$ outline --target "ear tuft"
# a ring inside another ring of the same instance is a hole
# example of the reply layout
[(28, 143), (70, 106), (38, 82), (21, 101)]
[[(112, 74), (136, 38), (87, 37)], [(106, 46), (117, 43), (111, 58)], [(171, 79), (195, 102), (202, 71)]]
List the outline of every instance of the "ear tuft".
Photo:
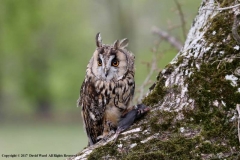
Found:
[(101, 32), (97, 33), (96, 38), (96, 43), (97, 47), (102, 47), (102, 39), (100, 33)]
[(116, 49), (116, 51), (119, 47), (119, 40), (116, 40), (113, 45), (114, 49)]
[(126, 48), (128, 45), (129, 40), (126, 38), (124, 39), (123, 39), (120, 41), (119, 48)]

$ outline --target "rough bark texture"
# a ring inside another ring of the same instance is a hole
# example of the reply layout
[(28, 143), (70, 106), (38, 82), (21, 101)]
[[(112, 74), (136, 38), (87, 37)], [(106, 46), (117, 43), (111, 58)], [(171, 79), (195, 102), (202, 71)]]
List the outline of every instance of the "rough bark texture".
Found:
[[(234, 19), (239, 12), (239, 8), (230, 9), (221, 11), (213, 10), (217, 6), (213, 0), (203, 0), (198, 13), (193, 23), (184, 46), (170, 64), (159, 74), (155, 83), (148, 95), (143, 99), (143, 103), (152, 107), (152, 110), (142, 119), (133, 125), (130, 130), (123, 133), (115, 144), (111, 144), (113, 136), (106, 142), (97, 144), (91, 147), (85, 149), (70, 159), (127, 159), (131, 160), (156, 159), (220, 159), (224, 158), (235, 159), (240, 159), (240, 143), (238, 137), (238, 123), (236, 107), (240, 102), (240, 44), (235, 39), (232, 31)], [(220, 7), (235, 6), (235, 0), (218, 0)], [(240, 28), (236, 26), (238, 34), (240, 32)]]

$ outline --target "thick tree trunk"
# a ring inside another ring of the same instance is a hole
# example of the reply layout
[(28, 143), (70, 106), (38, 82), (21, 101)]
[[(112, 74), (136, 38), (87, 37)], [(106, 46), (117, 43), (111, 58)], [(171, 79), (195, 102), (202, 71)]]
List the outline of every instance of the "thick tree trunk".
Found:
[(230, 158), (235, 159), (240, 158), (239, 126), (238, 113), (236, 108), (240, 103), (240, 45), (238, 39), (238, 33), (240, 30), (237, 19), (239, 12), (239, 7), (218, 11), (219, 7), (226, 7), (236, 5), (234, 0), (218, 0), (219, 5), (213, 0), (203, 0), (198, 13), (193, 23), (184, 46), (170, 64), (159, 74), (155, 83), (148, 95), (143, 101), (144, 104), (152, 107), (152, 110), (142, 119), (133, 125), (130, 130), (123, 133), (115, 144), (111, 144), (113, 136), (106, 142), (97, 144), (91, 147), (85, 149), (70, 159), (127, 159), (131, 160), (138, 159), (214, 159)]

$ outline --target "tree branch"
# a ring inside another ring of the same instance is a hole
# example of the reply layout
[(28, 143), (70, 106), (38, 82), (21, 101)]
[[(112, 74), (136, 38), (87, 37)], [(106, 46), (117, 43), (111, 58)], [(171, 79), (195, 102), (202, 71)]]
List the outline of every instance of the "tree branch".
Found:
[(221, 11), (235, 8), (239, 6), (240, 6), (240, 4), (238, 4), (236, 5), (227, 7), (214, 9), (212, 8), (207, 8), (203, 10), (208, 10)]
[(174, 0), (175, 3), (179, 12), (181, 21), (181, 25), (184, 38), (185, 40), (186, 38), (186, 34), (187, 36), (186, 31), (187, 33), (186, 29), (186, 25), (183, 12), (181, 6), (177, 0)]
[(174, 37), (172, 36), (168, 33), (159, 29), (160, 28), (154, 27), (152, 29), (152, 33), (155, 34), (156, 34), (163, 39), (168, 42), (175, 48), (178, 50), (182, 50), (181, 49), (183, 45), (181, 42)]
[(156, 59), (157, 58), (153, 57), (151, 68), (149, 73), (145, 79), (143, 83), (140, 87), (139, 89), (140, 93), (139, 97), (137, 101), (139, 102), (137, 103), (140, 103), (142, 98), (143, 98), (144, 90), (145, 87), (148, 83), (154, 71), (155, 69), (156, 71)]

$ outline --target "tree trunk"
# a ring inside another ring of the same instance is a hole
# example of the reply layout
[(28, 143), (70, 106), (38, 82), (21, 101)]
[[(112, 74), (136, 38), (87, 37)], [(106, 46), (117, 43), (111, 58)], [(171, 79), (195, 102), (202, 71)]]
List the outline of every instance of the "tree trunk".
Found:
[(237, 117), (238, 113), (236, 108), (240, 103), (240, 84), (239, 80), (240, 76), (240, 43), (238, 39), (238, 31), (240, 31), (238, 19), (239, 7), (224, 10), (220, 8), (236, 5), (234, 0), (218, 0), (219, 5), (213, 0), (203, 0), (196, 17), (189, 32), (184, 46), (172, 61), (164, 70), (160, 72), (155, 83), (151, 88), (147, 96), (143, 99), (143, 103), (151, 107), (151, 112), (139, 121), (134, 124), (129, 130), (121, 134), (117, 142), (112, 145), (112, 136), (107, 142), (99, 143), (91, 147), (86, 148), (71, 159), (127, 159), (131, 160), (152, 159), (219, 159), (227, 158), (236, 159), (240, 158), (240, 144), (238, 136), (239, 132), (239, 122)]

